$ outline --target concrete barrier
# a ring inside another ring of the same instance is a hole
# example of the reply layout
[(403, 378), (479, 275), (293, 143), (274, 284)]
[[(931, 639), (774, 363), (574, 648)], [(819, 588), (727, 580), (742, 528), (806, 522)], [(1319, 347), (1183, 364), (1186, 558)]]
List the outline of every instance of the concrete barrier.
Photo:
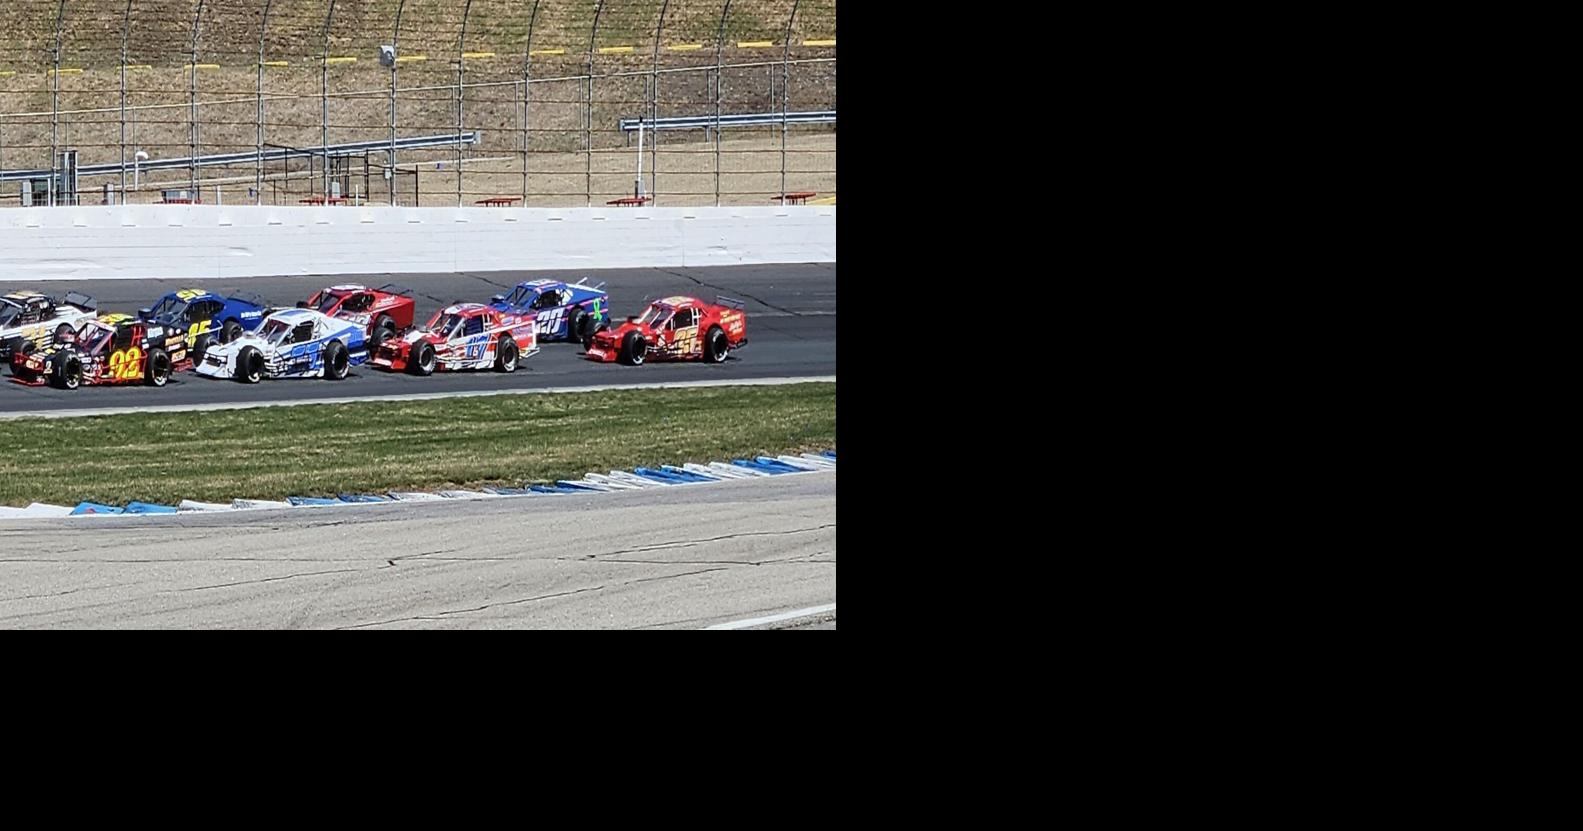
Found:
[(0, 209), (0, 280), (29, 283), (51, 280), (176, 278), (194, 279), (260, 276), (688, 266), (835, 261), (835, 206), (704, 207), (694, 208), (483, 208), (295, 207), (137, 205)]

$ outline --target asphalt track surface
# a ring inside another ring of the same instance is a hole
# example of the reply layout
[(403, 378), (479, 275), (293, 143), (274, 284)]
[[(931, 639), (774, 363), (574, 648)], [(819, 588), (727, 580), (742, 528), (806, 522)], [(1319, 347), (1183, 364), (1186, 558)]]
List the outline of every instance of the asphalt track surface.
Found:
[(749, 343), (722, 365), (651, 362), (639, 368), (584, 360), (580, 344), (544, 343), (539, 354), (524, 360), (516, 373), (477, 372), (439, 373), (427, 378), (386, 372), (364, 365), (342, 382), (313, 379), (284, 379), (248, 385), (178, 372), (162, 390), (140, 386), (84, 387), (74, 392), (13, 384), (7, 368), (0, 383), (0, 412), (23, 413), (81, 409), (237, 403), (536, 388), (577, 387), (595, 385), (836, 375), (836, 264), (806, 264), (569, 271), (439, 273), (238, 278), (225, 280), (89, 280), (31, 285), (20, 283), (0, 285), (0, 292), (32, 288), (52, 295), (81, 290), (97, 298), (101, 311), (137, 312), (172, 290), (197, 287), (218, 291), (252, 291), (279, 305), (291, 306), (327, 285), (357, 283), (373, 286), (395, 283), (414, 289), (420, 324), (436, 310), (457, 302), (486, 302), (491, 295), (508, 293), (519, 281), (543, 277), (606, 283), (614, 320), (640, 313), (648, 299), (687, 294), (712, 301), (717, 293), (746, 301)]
[[(246, 538), (237, 537), (238, 515), (0, 521), (0, 628), (238, 628), (261, 629), (510, 628), (699, 629), (828, 606), (836, 602), (835, 471), (606, 494), (248, 512)], [(754, 629), (834, 629), (834, 610)]]

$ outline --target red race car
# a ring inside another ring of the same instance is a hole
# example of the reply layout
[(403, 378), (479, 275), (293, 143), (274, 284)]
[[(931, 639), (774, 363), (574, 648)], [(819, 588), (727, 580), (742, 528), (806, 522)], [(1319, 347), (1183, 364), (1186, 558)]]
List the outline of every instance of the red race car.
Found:
[(657, 360), (702, 360), (713, 363), (724, 362), (729, 352), (747, 343), (745, 326), (746, 318), (742, 301), (719, 296), (713, 304), (692, 297), (676, 296), (656, 301), (640, 316), (631, 317), (613, 329), (602, 329), (594, 334), (585, 355), (588, 359), (604, 362), (618, 361), (633, 366), (641, 365), (651, 357)]
[(507, 313), (479, 304), (461, 304), (438, 311), (426, 326), (386, 340), (371, 352), (373, 366), (392, 371), (406, 371), (423, 377), (441, 371), (493, 368), (506, 373), (514, 372), (520, 359), (538, 353), (534, 315)]
[(371, 355), (381, 342), (413, 326), (415, 314), (415, 303), (412, 290), (397, 285), (386, 285), (374, 290), (358, 285), (341, 285), (327, 288), (316, 293), (307, 301), (296, 304), (301, 308), (312, 308), (328, 316), (364, 326)]

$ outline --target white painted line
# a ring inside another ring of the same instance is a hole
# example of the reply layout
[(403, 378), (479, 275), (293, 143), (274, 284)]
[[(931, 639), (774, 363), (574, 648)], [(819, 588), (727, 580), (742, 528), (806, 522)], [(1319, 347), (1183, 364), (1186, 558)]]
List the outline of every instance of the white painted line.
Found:
[(836, 611), (836, 604), (832, 603), (827, 605), (797, 610), (776, 615), (718, 624), (705, 627), (706, 630), (733, 630), (754, 627), (799, 618), (824, 614)]
[(24, 418), (44, 418), (53, 419), (140, 413), (202, 412), (226, 410), (367, 402), (397, 402), (512, 395), (571, 393), (651, 389), (678, 389), (726, 386), (772, 386), (802, 383), (835, 383), (836, 375), (747, 379), (732, 379), (640, 384), (619, 384), (566, 387), (469, 391), (375, 396), (253, 402), (221, 402), (201, 404), (87, 409), (0, 413), (0, 420)]

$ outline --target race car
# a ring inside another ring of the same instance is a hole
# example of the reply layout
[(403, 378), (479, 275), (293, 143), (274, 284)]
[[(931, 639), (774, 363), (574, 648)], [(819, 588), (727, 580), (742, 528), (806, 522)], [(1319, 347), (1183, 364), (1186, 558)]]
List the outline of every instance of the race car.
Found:
[(211, 345), (201, 361), (195, 360), (195, 372), (206, 377), (231, 378), (243, 383), (258, 383), (262, 378), (319, 377), (342, 381), (351, 367), (365, 363), (368, 357), (365, 333), (359, 325), (332, 318), (310, 309), (293, 308), (275, 312), (267, 316), (256, 332), (246, 333), (227, 343)]
[(174, 371), (188, 366), (185, 338), (180, 333), (121, 314), (108, 314), (81, 324), (76, 330), (58, 335), (47, 347), (35, 348), (30, 342), (13, 357), (10, 365), (15, 382), (31, 386), (52, 385), (65, 390), (74, 390), (83, 385), (144, 384), (156, 387), (165, 386)]
[(729, 352), (747, 344), (743, 301), (719, 296), (713, 304), (692, 297), (674, 296), (653, 302), (642, 315), (631, 317), (615, 328), (598, 331), (593, 336), (584, 357), (601, 362), (619, 361), (628, 365), (641, 365), (650, 358), (658, 360), (702, 360), (713, 363), (725, 362)]
[(316, 293), (308, 300), (297, 304), (300, 308), (313, 308), (326, 315), (364, 326), (369, 342), (369, 353), (373, 354), (381, 342), (411, 327), (414, 322), (416, 304), (411, 289), (393, 285), (372, 289), (359, 285), (340, 285), (326, 288)]
[(497, 310), (523, 315), (536, 314), (537, 336), (542, 341), (564, 340), (586, 344), (586, 339), (602, 325), (608, 325), (609, 317), (608, 295), (603, 289), (604, 283), (592, 286), (586, 285), (586, 278), (574, 284), (548, 279), (540, 279), (519, 283), (510, 295), (494, 295), (488, 304)]
[(62, 301), (31, 291), (19, 291), (0, 296), (0, 363), (9, 363), (14, 353), (24, 341), (40, 348), (48, 345), (52, 337), (73, 331), (82, 323), (95, 317), (96, 302), (92, 297), (76, 292), (68, 292)]
[(200, 364), (211, 343), (230, 343), (245, 332), (256, 330), (270, 310), (268, 304), (259, 294), (237, 293), (226, 296), (200, 289), (185, 289), (165, 294), (153, 308), (139, 310), (139, 319), (159, 324), (171, 330), (183, 333), (195, 364)]
[(425, 377), (437, 370), (445, 371), (492, 368), (507, 373), (515, 371), (521, 359), (539, 352), (534, 317), (530, 315), (518, 315), (479, 304), (460, 304), (438, 311), (426, 326), (384, 341), (375, 352), (372, 361), (374, 366), (396, 372), (404, 371)]

